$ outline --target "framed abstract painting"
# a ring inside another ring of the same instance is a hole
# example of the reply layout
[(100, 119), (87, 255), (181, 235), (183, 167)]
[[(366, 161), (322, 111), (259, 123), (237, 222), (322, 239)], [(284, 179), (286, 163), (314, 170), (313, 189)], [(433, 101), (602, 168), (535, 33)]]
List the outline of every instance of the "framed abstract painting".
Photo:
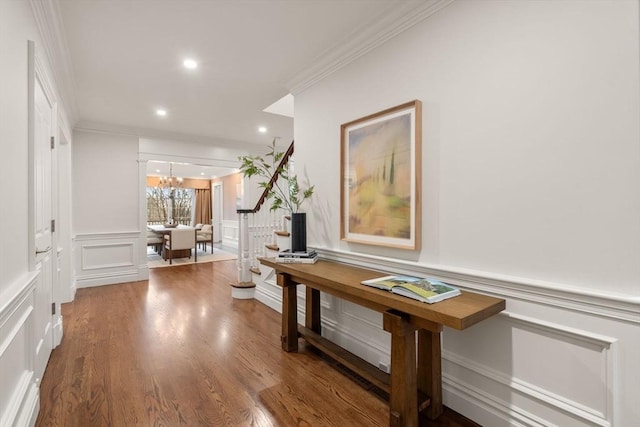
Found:
[(421, 180), (421, 101), (415, 100), (341, 125), (341, 237), (344, 241), (412, 250), (419, 250), (421, 230), (420, 224), (421, 214), (420, 186)]

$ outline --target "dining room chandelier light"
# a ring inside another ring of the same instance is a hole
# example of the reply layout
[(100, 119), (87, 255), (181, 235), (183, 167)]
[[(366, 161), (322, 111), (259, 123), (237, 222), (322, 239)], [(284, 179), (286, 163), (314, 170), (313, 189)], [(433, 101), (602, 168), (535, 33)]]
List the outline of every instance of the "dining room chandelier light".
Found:
[(160, 178), (158, 186), (163, 189), (169, 189), (172, 196), (176, 188), (181, 188), (183, 184), (183, 177), (174, 177), (172, 170), (172, 163), (170, 163), (170, 173), (169, 177), (164, 176)]
[(160, 197), (162, 197), (167, 219), (167, 224), (172, 225), (176, 223), (175, 219), (178, 212), (177, 205), (179, 205), (179, 199), (181, 196), (181, 192), (177, 192), (176, 190), (182, 189), (183, 183), (183, 177), (173, 177), (173, 163), (170, 163), (170, 173), (168, 177), (164, 176), (159, 179), (158, 186)]

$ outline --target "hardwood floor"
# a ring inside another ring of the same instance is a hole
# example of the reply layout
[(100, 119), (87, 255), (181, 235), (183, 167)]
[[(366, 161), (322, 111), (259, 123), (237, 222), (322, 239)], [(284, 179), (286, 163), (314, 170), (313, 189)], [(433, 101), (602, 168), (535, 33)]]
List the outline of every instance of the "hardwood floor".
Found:
[[(79, 289), (74, 302), (63, 305), (64, 341), (53, 352), (41, 385), (41, 407), (36, 426), (373, 426), (388, 426), (389, 412), (387, 403), (375, 393), (363, 387), (332, 367), (330, 362), (302, 342), (300, 352), (293, 354), (282, 351), (280, 345), (280, 315), (256, 300), (232, 300), (229, 284), (237, 278), (236, 260), (150, 270), (150, 281)], [(428, 426), (478, 426), (447, 409), (443, 416)]]

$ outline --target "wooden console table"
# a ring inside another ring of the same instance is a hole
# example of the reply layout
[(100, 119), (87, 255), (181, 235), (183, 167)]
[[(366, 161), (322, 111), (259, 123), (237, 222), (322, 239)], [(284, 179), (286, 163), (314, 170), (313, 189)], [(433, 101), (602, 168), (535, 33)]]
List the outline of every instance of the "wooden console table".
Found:
[[(459, 296), (433, 304), (426, 304), (385, 291), (362, 285), (361, 281), (383, 276), (381, 272), (357, 267), (342, 263), (320, 260), (315, 264), (290, 264), (276, 263), (274, 259), (264, 258), (259, 262), (275, 269), (278, 284), (283, 289), (282, 314), (282, 347), (286, 352), (298, 351), (298, 336), (303, 337), (308, 342), (388, 393), (390, 402), (390, 426), (418, 426), (419, 413), (424, 411), (429, 419), (436, 419), (442, 412), (441, 341), (441, 332), (444, 325), (461, 331), (505, 309), (505, 300), (464, 291)], [(391, 370), (389, 375), (374, 366), (321, 336), (320, 292), (324, 292), (382, 313), (384, 329), (391, 333)], [(305, 326), (299, 326), (297, 320), (297, 302), (296, 287), (299, 283), (306, 285), (306, 303)]]

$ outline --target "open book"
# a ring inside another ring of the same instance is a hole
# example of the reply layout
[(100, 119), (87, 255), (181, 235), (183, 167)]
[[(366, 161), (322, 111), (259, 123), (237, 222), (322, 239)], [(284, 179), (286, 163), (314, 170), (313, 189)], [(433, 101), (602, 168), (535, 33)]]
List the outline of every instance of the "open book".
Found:
[(452, 286), (437, 280), (429, 278), (421, 278), (409, 276), (396, 275), (361, 281), (362, 284), (385, 290), (417, 300), (428, 303), (434, 303), (449, 298), (460, 295), (460, 290)]

